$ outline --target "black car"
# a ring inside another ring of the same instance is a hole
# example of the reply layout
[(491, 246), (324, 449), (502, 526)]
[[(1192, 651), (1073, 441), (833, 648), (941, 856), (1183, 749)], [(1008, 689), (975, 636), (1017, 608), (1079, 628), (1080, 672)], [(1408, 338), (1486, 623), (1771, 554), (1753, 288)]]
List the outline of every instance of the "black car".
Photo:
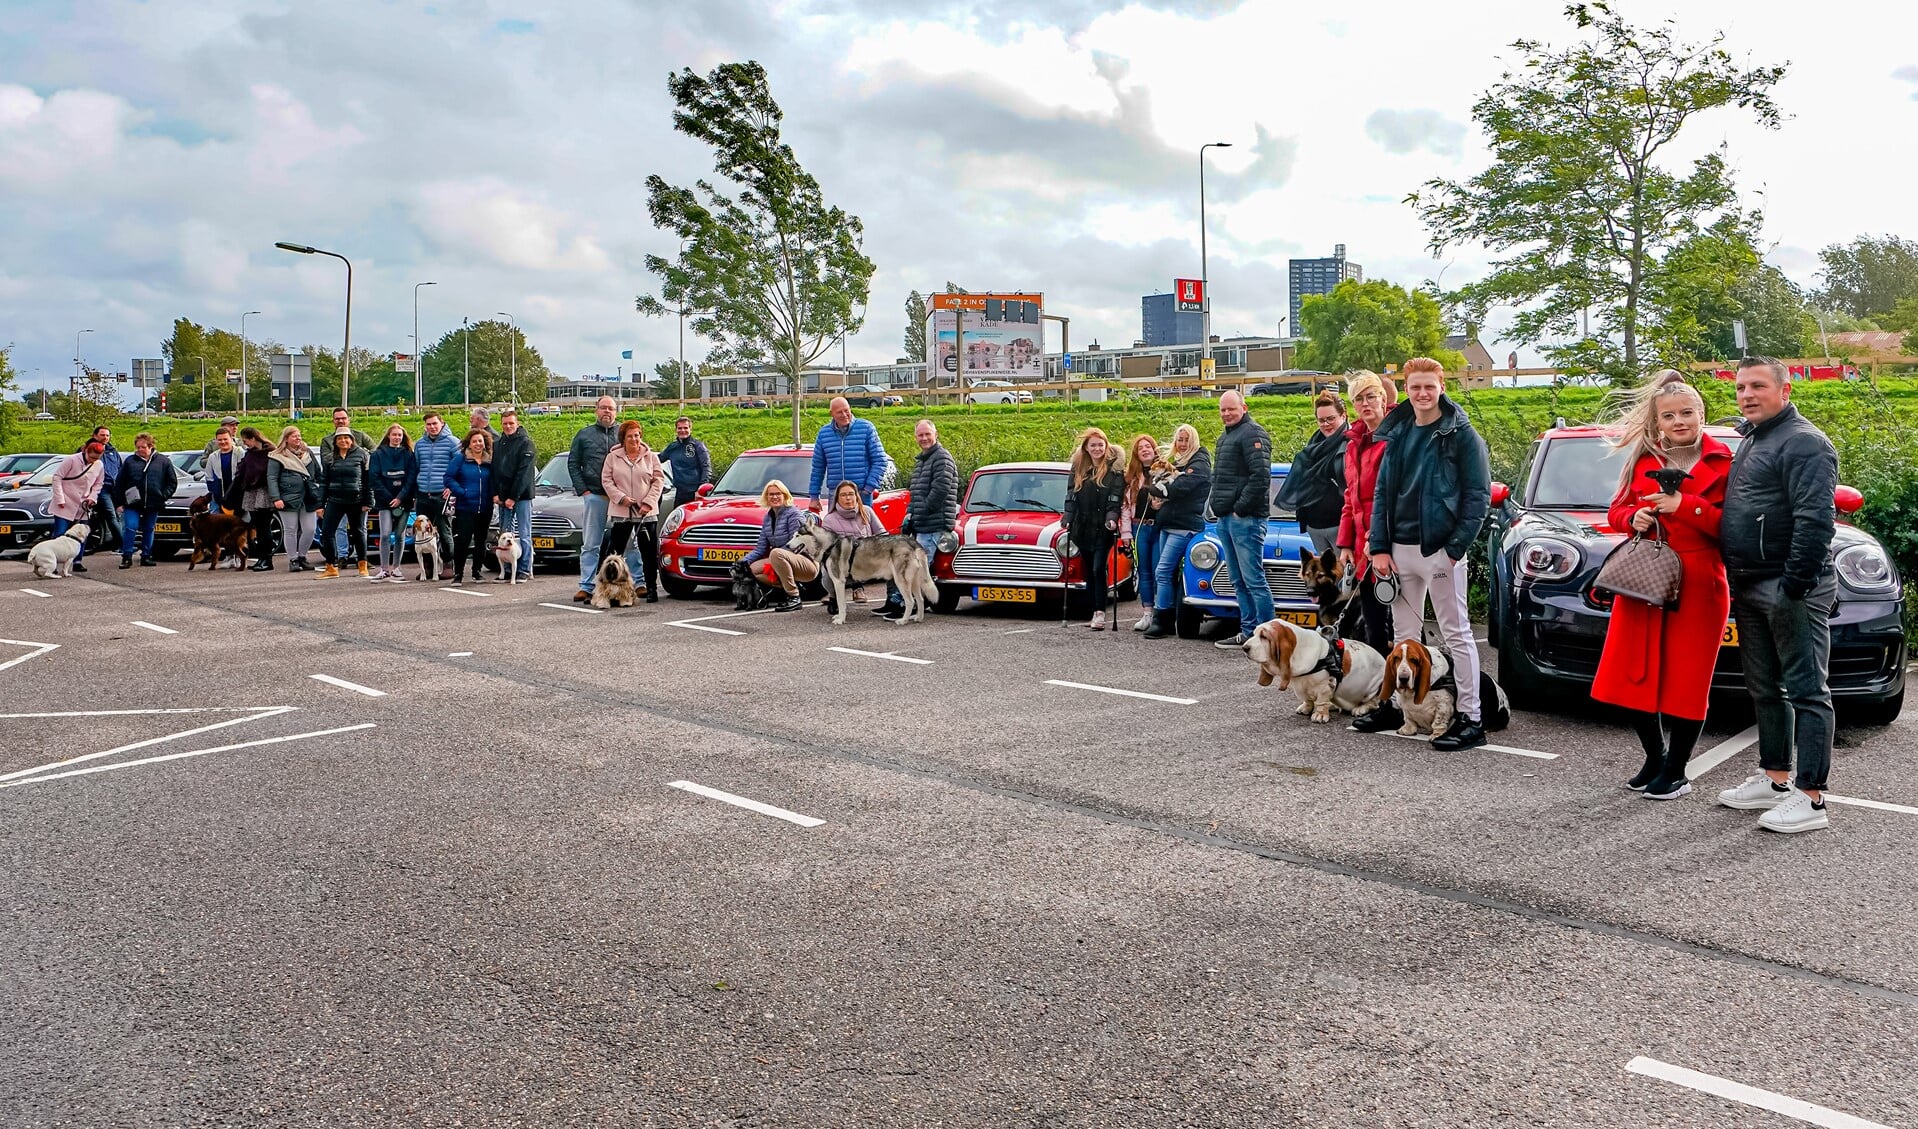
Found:
[[(552, 457), (543, 467), (536, 478), (532, 522), (533, 544), (536, 561), (555, 557), (576, 558), (582, 553), (585, 526), (584, 499), (573, 491), (568, 465), (568, 455), (563, 454)], [(660, 512), (664, 513), (672, 507), (675, 492), (669, 475), (661, 497)]]
[[(1559, 693), (1585, 698), (1596, 673), (1609, 621), (1610, 599), (1593, 590), (1593, 581), (1606, 556), (1625, 536), (1610, 527), (1608, 513), (1624, 453), (1613, 447), (1607, 431), (1589, 426), (1551, 428), (1533, 444), (1517, 495), (1502, 484), (1493, 485), (1490, 635), (1498, 649), (1500, 682), (1517, 700), (1540, 700)], [(1883, 724), (1898, 716), (1904, 698), (1906, 653), (1902, 583), (1894, 563), (1877, 539), (1841, 519), (1830, 552), (1840, 586), (1831, 628), (1830, 681), (1835, 701), (1849, 719), (1866, 724)], [(1729, 626), (1713, 674), (1713, 694), (1743, 694), (1745, 689), (1735, 624)], [(1863, 500), (1856, 490), (1840, 486), (1836, 503), (1841, 515), (1856, 512)], [(1709, 432), (1735, 450), (1743, 438), (1732, 429), (1715, 427)]]

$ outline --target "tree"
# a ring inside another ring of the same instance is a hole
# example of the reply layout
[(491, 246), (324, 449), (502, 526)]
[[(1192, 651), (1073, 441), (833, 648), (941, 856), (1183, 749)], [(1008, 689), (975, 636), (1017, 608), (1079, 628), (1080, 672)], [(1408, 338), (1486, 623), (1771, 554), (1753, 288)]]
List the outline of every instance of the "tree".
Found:
[(505, 321), (489, 320), (471, 324), (469, 342), (466, 330), (450, 329), (421, 356), (427, 404), (467, 404), (466, 377), (470, 345), (471, 402), (482, 403), (507, 400), (511, 395), (515, 367), (522, 401), (544, 399), (548, 372), (540, 354), (517, 328)]
[(122, 414), (118, 402), (119, 390), (114, 376), (83, 365), (82, 376), (75, 383), (73, 393), (68, 399), (66, 418), (73, 422), (80, 423), (92, 428), (115, 421)]
[(756, 62), (723, 64), (705, 77), (686, 69), (668, 78), (676, 130), (714, 147), (716, 173), (740, 191), (729, 198), (703, 178), (691, 189), (672, 186), (657, 174), (647, 177), (651, 221), (685, 242), (676, 261), (648, 254), (645, 266), (661, 279), (660, 296), (640, 295), (635, 302), (640, 313), (657, 317), (692, 308), (695, 332), (719, 345), (710, 352), (713, 359), (744, 367), (769, 364), (793, 389), (792, 422), (794, 442), (800, 441), (800, 395), (805, 369), (843, 335), (859, 330), (875, 265), (862, 252), (863, 225), (859, 219), (826, 202), (818, 181), (801, 167), (791, 147), (780, 138), (781, 111), (771, 94), (764, 68)]
[(1451, 372), (1465, 368), (1463, 355), (1443, 348), (1445, 335), (1438, 301), (1422, 289), (1409, 291), (1383, 280), (1376, 279), (1364, 282), (1349, 280), (1339, 283), (1329, 295), (1306, 295), (1301, 306), (1300, 329), (1306, 339), (1295, 355), (1296, 366), (1338, 373), (1358, 369), (1382, 370), (1417, 356), (1428, 356), (1440, 361)]
[[(1429, 230), (1433, 254), (1463, 243), (1480, 243), (1498, 255), (1489, 277), (1461, 288), (1455, 299), (1471, 320), (1481, 322), (1493, 306), (1517, 307), (1512, 335), (1538, 345), (1556, 362), (1621, 377), (1636, 376), (1649, 355), (1667, 364), (1684, 359), (1653, 296), (1686, 294), (1695, 280), (1665, 277), (1692, 261), (1669, 253), (1705, 231), (1737, 232), (1750, 243), (1760, 217), (1741, 211), (1723, 147), (1696, 158), (1681, 176), (1659, 162), (1695, 116), (1728, 106), (1747, 111), (1765, 128), (1777, 128), (1782, 117), (1768, 93), (1784, 74), (1784, 66), (1741, 67), (1722, 46), (1722, 33), (1703, 45), (1680, 43), (1670, 22), (1651, 29), (1634, 28), (1602, 2), (1570, 4), (1566, 14), (1592, 36), (1564, 50), (1526, 39), (1513, 44), (1527, 58), (1521, 73), (1508, 72), (1474, 104), (1473, 115), (1493, 148), (1493, 165), (1465, 182), (1433, 180), (1408, 198)], [(1588, 312), (1596, 335), (1569, 344)]]
[(906, 360), (922, 363), (926, 362), (926, 329), (929, 312), (925, 297), (916, 290), (912, 290), (905, 303), (906, 325), (903, 341)]
[(675, 378), (680, 365), (678, 360), (665, 360), (654, 367), (655, 378), (648, 382), (649, 393), (654, 399), (673, 400), (683, 398), (698, 399), (702, 393), (701, 378), (720, 374), (732, 371), (728, 367), (708, 360), (695, 364), (689, 362), (684, 365), (685, 380), (683, 385)]
[(1865, 319), (1892, 312), (1901, 300), (1918, 297), (1918, 242), (1887, 235), (1880, 238), (1861, 236), (1848, 245), (1833, 244), (1820, 251), (1825, 286), (1816, 296), (1824, 307)]
[(1706, 359), (1731, 359), (1740, 356), (1731, 320), (1737, 317), (1746, 323), (1747, 343), (1744, 352), (1777, 357), (1807, 357), (1818, 353), (1819, 325), (1807, 307), (1802, 291), (1774, 266), (1762, 264), (1731, 287), (1733, 308), (1725, 311), (1711, 326), (1707, 346), (1697, 354)]

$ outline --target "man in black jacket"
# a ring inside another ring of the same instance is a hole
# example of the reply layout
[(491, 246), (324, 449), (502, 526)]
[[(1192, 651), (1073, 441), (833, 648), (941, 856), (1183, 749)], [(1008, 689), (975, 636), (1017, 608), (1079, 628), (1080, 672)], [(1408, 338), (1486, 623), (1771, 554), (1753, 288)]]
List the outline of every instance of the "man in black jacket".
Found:
[(677, 507), (696, 500), (699, 487), (713, 480), (710, 453), (706, 444), (692, 435), (692, 422), (689, 417), (681, 416), (675, 422), (675, 439), (657, 453), (660, 463), (668, 467), (673, 488), (672, 505), (662, 508), (660, 516), (662, 523)]
[[(1828, 558), (1834, 534), (1838, 459), (1831, 441), (1789, 403), (1790, 385), (1784, 365), (1770, 357), (1750, 356), (1741, 361), (1735, 379), (1744, 440), (1728, 473), (1719, 540), (1731, 587), (1741, 663), (1756, 715), (1761, 773), (1718, 795), (1722, 806), (1763, 811), (1759, 826), (1786, 834), (1829, 827), (1824, 798), (1833, 745), (1834, 713), (1828, 681), (1830, 621), (1836, 602), (1836, 576)], [(1796, 780), (1789, 781), (1796, 749)]]
[(568, 471), (575, 493), (583, 499), (583, 539), (580, 560), (579, 586), (573, 598), (576, 603), (590, 602), (600, 557), (599, 547), (607, 525), (608, 501), (602, 481), (604, 459), (617, 445), (617, 403), (611, 396), (602, 396), (595, 403), (595, 421), (576, 433), (568, 453)]
[[(915, 439), (920, 449), (910, 477), (908, 508), (900, 532), (915, 537), (926, 553), (929, 565), (938, 552), (940, 536), (953, 530), (959, 506), (959, 477), (955, 458), (938, 441), (936, 425), (924, 418), (915, 426)], [(903, 618), (905, 612), (902, 597), (894, 584), (889, 582), (887, 603), (873, 613), (891, 619)]]
[[(508, 407), (501, 415), (501, 434), (495, 443), (492, 466), (501, 530), (515, 532), (520, 544), (518, 575), (530, 577), (533, 563), (532, 512), (537, 456), (531, 437), (521, 425), (516, 409)], [(503, 569), (498, 580), (506, 580)]]
[(1210, 504), (1233, 580), (1240, 617), (1239, 634), (1214, 644), (1221, 649), (1240, 648), (1258, 627), (1274, 617), (1273, 600), (1264, 572), (1264, 545), (1270, 513), (1271, 444), (1267, 432), (1249, 417), (1242, 395), (1235, 390), (1221, 394), (1219, 410), (1224, 429), (1215, 446)]
[(1394, 578), (1399, 588), (1392, 615), (1401, 636), (1417, 638), (1424, 620), (1428, 593), (1455, 679), (1456, 714), (1450, 727), (1430, 741), (1434, 750), (1455, 751), (1486, 745), (1480, 703), (1480, 660), (1468, 613), (1467, 555), (1490, 511), (1490, 471), (1485, 444), (1457, 405), (1444, 395), (1444, 370), (1436, 360), (1415, 357), (1404, 365), (1406, 401), (1390, 411), (1376, 432), (1386, 446), (1377, 479), (1368, 548), (1375, 576)]

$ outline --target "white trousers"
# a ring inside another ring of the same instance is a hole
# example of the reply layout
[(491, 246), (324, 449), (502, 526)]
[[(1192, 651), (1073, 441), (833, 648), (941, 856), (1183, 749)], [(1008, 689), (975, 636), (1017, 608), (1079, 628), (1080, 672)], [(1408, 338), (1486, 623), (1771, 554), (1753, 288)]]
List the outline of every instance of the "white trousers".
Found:
[(1394, 603), (1394, 622), (1402, 637), (1416, 637), (1426, 619), (1425, 609), (1429, 592), (1433, 618), (1437, 621), (1444, 646), (1450, 656), (1456, 685), (1457, 712), (1480, 722), (1480, 658), (1469, 621), (1466, 562), (1453, 562), (1442, 548), (1430, 556), (1421, 553), (1418, 545), (1394, 544), (1392, 557), (1399, 580), (1399, 594)]

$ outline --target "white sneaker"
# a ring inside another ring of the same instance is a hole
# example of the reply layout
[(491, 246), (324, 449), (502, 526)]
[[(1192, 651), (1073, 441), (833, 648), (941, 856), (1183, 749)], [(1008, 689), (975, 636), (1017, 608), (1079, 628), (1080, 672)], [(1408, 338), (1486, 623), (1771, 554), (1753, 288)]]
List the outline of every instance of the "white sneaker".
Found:
[(1784, 802), (1792, 792), (1775, 788), (1770, 777), (1761, 772), (1750, 776), (1737, 787), (1719, 791), (1718, 800), (1719, 805), (1741, 810), (1770, 810)]
[(399, 584), (407, 582), (407, 578), (399, 571), (393, 571), (387, 577), (388, 581), (392, 583)]
[(1151, 625), (1153, 620), (1153, 615), (1148, 609), (1133, 626), (1132, 630), (1136, 632), (1142, 632), (1148, 629)]
[(1767, 830), (1789, 834), (1829, 828), (1828, 811), (1813, 806), (1811, 798), (1803, 792), (1793, 787), (1783, 801), (1765, 812), (1759, 818), (1759, 825)]
[(1094, 631), (1104, 630), (1106, 626), (1106, 612), (1097, 610), (1094, 614), (1088, 626)]
[(373, 581), (379, 581), (387, 579), (390, 574), (386, 568), (382, 567), (374, 570), (369, 579)]

